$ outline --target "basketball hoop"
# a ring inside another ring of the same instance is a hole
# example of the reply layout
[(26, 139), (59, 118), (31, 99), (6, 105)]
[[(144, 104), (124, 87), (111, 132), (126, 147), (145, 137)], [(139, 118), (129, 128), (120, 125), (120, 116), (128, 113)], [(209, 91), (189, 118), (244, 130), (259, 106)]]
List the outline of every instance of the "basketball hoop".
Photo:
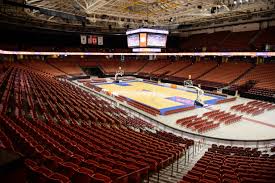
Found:
[(194, 104), (194, 105), (198, 105), (203, 107), (204, 105), (204, 103), (202, 99), (204, 94), (204, 92), (201, 88), (194, 86), (193, 87), (193, 83), (192, 80), (185, 80), (184, 83), (184, 87), (193, 89), (197, 92), (197, 96), (195, 101)]
[(120, 70), (116, 71), (116, 75), (117, 74), (121, 76), (125, 75), (124, 74), (124, 70)]
[(184, 86), (193, 86), (193, 84), (192, 80), (185, 80), (184, 82)]
[(121, 71), (121, 67), (120, 70), (116, 71), (115, 77), (115, 81), (117, 81), (119, 75), (120, 76), (122, 77), (124, 75), (124, 71), (122, 69)]

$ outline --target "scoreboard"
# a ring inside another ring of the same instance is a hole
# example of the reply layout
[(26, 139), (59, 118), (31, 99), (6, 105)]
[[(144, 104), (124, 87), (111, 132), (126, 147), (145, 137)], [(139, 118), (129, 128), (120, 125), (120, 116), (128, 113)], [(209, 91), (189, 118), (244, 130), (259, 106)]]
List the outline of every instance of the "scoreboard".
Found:
[(126, 32), (127, 38), (128, 47), (131, 48), (133, 48), (133, 52), (161, 52), (161, 48), (166, 48), (167, 36), (170, 33), (166, 30), (161, 30), (145, 28), (139, 28), (141, 29), (130, 30)]

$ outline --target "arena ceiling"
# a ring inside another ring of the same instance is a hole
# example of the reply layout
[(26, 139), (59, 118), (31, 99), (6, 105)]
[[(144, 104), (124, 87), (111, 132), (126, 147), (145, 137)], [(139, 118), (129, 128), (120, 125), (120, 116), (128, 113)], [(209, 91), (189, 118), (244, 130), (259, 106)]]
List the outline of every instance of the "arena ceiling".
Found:
[[(155, 26), (164, 27), (185, 24), (192, 24), (211, 20), (215, 21), (219, 19), (230, 18), (241, 15), (246, 15), (249, 13), (264, 11), (274, 9), (274, 0), (26, 0), (25, 3), (31, 6), (38, 7), (74, 15), (86, 17), (87, 23), (99, 26), (106, 26), (134, 28), (142, 26)], [(45, 19), (49, 21), (61, 21), (59, 17), (40, 14), (38, 11), (27, 11), (31, 16), (36, 18)]]

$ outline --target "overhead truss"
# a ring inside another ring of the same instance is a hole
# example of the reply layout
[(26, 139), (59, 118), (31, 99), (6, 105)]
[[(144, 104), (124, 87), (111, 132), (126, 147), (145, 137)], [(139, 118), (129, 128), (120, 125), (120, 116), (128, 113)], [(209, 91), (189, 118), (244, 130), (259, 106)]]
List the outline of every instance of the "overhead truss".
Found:
[[(41, 7), (53, 10), (61, 11), (63, 12), (87, 17), (88, 23), (97, 24), (106, 26), (110, 25), (120, 27), (132, 27), (134, 28), (142, 26), (165, 26), (183, 24), (190, 24), (197, 22), (217, 19), (223, 17), (230, 18), (230, 17), (251, 12), (274, 9), (275, 4), (274, 0), (26, 0), (26, 4), (37, 7)], [(37, 12), (29, 12), (33, 17), (37, 16)], [(55, 18), (51, 18), (50, 21), (55, 21)]]

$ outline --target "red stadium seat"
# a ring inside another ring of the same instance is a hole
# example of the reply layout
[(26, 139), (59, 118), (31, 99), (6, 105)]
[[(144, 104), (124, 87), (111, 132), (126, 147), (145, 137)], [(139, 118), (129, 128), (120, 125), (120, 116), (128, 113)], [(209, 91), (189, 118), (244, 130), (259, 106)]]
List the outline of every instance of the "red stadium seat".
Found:
[(74, 174), (72, 178), (72, 182), (76, 183), (81, 182), (86, 183), (90, 183), (92, 179), (93, 175), (94, 177), (94, 173), (93, 171), (86, 168), (82, 168), (84, 167), (80, 168), (79, 168), (75, 174)]
[(58, 173), (53, 173), (55, 174), (52, 174), (49, 178), (47, 182), (50, 183), (70, 183), (70, 179), (67, 177), (63, 175)]
[(92, 183), (109, 183), (113, 181), (111, 180), (110, 177), (103, 175), (99, 173), (97, 173), (92, 177), (91, 182)]
[(59, 172), (64, 175), (68, 177), (69, 178), (71, 178), (76, 172), (79, 169), (78, 165), (75, 164), (71, 162), (63, 162), (65, 163), (61, 163), (59, 167)]

